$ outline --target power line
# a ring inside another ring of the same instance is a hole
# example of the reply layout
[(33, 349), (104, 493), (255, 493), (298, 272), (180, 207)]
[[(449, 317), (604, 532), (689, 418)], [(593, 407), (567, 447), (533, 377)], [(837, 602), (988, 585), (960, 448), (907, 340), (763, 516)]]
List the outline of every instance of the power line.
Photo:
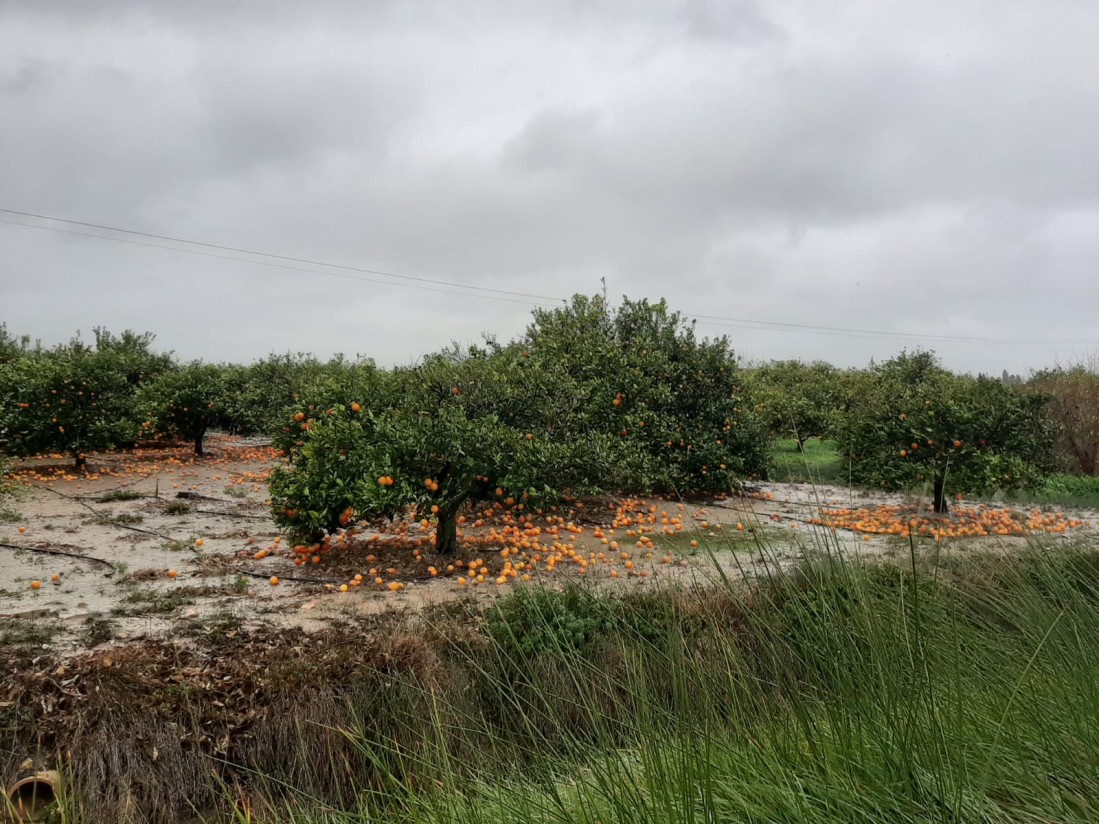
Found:
[[(0, 223), (25, 228), (43, 230), (137, 246), (340, 278), (383, 285), (529, 305), (541, 302), (564, 303), (566, 298), (466, 284), (289, 256), (82, 221), (73, 220), (0, 207), (0, 213), (150, 239), (199, 247), (190, 249), (51, 226), (0, 219)], [(781, 331), (844, 337), (877, 338), (945, 343), (965, 343), (1003, 345), (1095, 344), (1093, 339), (1031, 339), (900, 332), (772, 321), (684, 312), (704, 325), (764, 331)], [(385, 281), (362, 275), (374, 275), (408, 282)], [(243, 258), (217, 252), (230, 252), (253, 257)]]
[[(82, 221), (73, 220), (0, 207), (0, 212), (21, 217), (37, 219), (165, 241), (267, 258), (312, 266), (321, 266), (346, 271), (470, 290), (545, 301), (560, 302), (561, 298), (489, 287), (483, 287), (454, 282), (333, 263), (206, 242)], [(13, 225), (57, 231), (65, 231), (52, 227), (13, 222), (8, 222)], [(83, 236), (106, 240), (122, 240), (102, 235), (87, 234)], [(178, 251), (187, 251), (179, 248), (147, 244), (155, 248), (172, 249)], [(83, 234), (67, 231), (71, 234)], [(370, 281), (381, 283), (385, 281)]]
[[(173, 247), (122, 238), (110, 237), (64, 228), (21, 223), (0, 218), (0, 223), (23, 228), (43, 230), (101, 240), (105, 240), (129, 245), (177, 252), (198, 256), (232, 261), (292, 271), (311, 273), (342, 279), (451, 295), (527, 305), (544, 305), (538, 301), (560, 302), (561, 299), (547, 298), (518, 299), (491, 294), (455, 291), (429, 286), (405, 283), (398, 283), (339, 272), (334, 272), (269, 261), (236, 257), (198, 250)], [(482, 287), (465, 287), (471, 289), (479, 289)], [(507, 290), (497, 290), (507, 294)], [(0, 208), (0, 212), (8, 211)]]
[(702, 324), (769, 331), (786, 331), (856, 337), (878, 337), (935, 342), (983, 343), (990, 344), (1020, 345), (1067, 344), (1076, 343), (1096, 343), (1093, 339), (1078, 338), (1074, 339), (1038, 339), (1002, 338), (940, 334), (893, 332), (889, 331), (801, 324), (707, 315), (691, 315)]

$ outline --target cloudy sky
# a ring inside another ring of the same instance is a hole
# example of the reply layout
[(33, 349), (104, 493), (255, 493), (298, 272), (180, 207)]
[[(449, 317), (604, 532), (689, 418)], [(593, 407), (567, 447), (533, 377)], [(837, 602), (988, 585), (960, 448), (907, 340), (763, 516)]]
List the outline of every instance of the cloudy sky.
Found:
[[(913, 347), (933, 348), (955, 369), (1017, 372), (1099, 351), (1099, 7), (1093, 0), (882, 1), (608, 0), (415, 2), (7, 1), (0, 4), (0, 210), (0, 282), (0, 321), (51, 344), (97, 325), (155, 331), (159, 346), (186, 358), (246, 360), (273, 351), (361, 354), (400, 364), (447, 343), (521, 332), (534, 304), (607, 286), (610, 296), (665, 298), (751, 359), (796, 357), (856, 365)], [(12, 210), (212, 244), (202, 246), (17, 215)]]

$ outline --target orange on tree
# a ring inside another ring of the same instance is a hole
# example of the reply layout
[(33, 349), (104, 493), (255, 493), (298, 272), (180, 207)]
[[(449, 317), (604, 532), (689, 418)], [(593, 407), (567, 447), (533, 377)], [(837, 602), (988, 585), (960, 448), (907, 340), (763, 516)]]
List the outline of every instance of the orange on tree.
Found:
[[(865, 377), (861, 391), (852, 398), (849, 410), (836, 422), (836, 437), (848, 459), (851, 481), (868, 485), (875, 484), (885, 489), (909, 489), (929, 482), (935, 511), (947, 512), (949, 493), (1016, 488), (1038, 484), (1052, 467), (1052, 428), (1046, 413), (1049, 398), (1039, 393), (1025, 392), (991, 378), (956, 375), (944, 369), (931, 352), (912, 354), (904, 353), (873, 368)], [(980, 450), (962, 449), (966, 441), (984, 443)], [(928, 448), (915, 448), (923, 442)]]

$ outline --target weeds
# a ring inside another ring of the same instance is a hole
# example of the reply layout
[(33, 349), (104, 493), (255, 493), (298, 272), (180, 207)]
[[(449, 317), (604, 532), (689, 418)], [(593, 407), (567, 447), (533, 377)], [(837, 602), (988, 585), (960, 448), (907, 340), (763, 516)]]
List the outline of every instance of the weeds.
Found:
[[(1099, 551), (1079, 544), (1039, 543), (1013, 554), (924, 555), (912, 541), (902, 562), (864, 563), (842, 556), (825, 533), (807, 544), (796, 568), (770, 566), (748, 580), (608, 593), (594, 588), (520, 589), (487, 607), (471, 601), (306, 636), (297, 631), (246, 634), (235, 615), (221, 614), (182, 630), (202, 642), (99, 651), (66, 665), (72, 689), (41, 680), (41, 661), (6, 678), (22, 714), (0, 729), (0, 750), (19, 751), (28, 734), (72, 753), (74, 792), (84, 811), (74, 821), (181, 820), (201, 809), (207, 821), (475, 824), (502, 822), (632, 821), (929, 822), (1094, 821), (1099, 815)], [(134, 609), (174, 609), (199, 591), (133, 592)], [(763, 535), (759, 552), (766, 558), (783, 552)], [(71, 701), (71, 717), (40, 710)]]
[(99, 503), (122, 502), (140, 499), (146, 496), (142, 493), (127, 489), (118, 489), (108, 491), (95, 500)]
[(92, 648), (109, 641), (115, 637), (117, 630), (117, 623), (108, 619), (97, 616), (90, 616), (85, 620), (84, 629), (80, 641), (85, 647)]
[(95, 524), (103, 526), (129, 526), (138, 524), (144, 522), (144, 517), (140, 515), (131, 513), (118, 513), (110, 516), (97, 516), (93, 521)]
[(152, 589), (146, 589), (136, 590), (125, 597), (121, 605), (112, 610), (111, 614), (119, 617), (153, 615), (163, 614), (173, 612), (183, 606), (194, 605), (196, 594), (203, 594), (190, 587), (179, 587), (166, 591), (160, 591)]
[(62, 629), (61, 625), (55, 622), (45, 622), (40, 619), (32, 619), (6, 618), (0, 624), (0, 650), (12, 646), (26, 645), (31, 646), (42, 646), (51, 643)]

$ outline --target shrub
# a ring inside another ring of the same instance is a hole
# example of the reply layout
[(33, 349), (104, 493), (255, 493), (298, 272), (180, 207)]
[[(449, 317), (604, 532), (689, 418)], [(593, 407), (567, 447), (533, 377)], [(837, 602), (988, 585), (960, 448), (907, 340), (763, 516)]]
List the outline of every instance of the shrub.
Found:
[(1027, 384), (1030, 390), (1050, 395), (1050, 415), (1057, 426), (1057, 451), (1071, 471), (1090, 476), (1099, 475), (1099, 360), (1094, 360), (1089, 364), (1080, 364), (1068, 369), (1058, 368), (1037, 373)]

